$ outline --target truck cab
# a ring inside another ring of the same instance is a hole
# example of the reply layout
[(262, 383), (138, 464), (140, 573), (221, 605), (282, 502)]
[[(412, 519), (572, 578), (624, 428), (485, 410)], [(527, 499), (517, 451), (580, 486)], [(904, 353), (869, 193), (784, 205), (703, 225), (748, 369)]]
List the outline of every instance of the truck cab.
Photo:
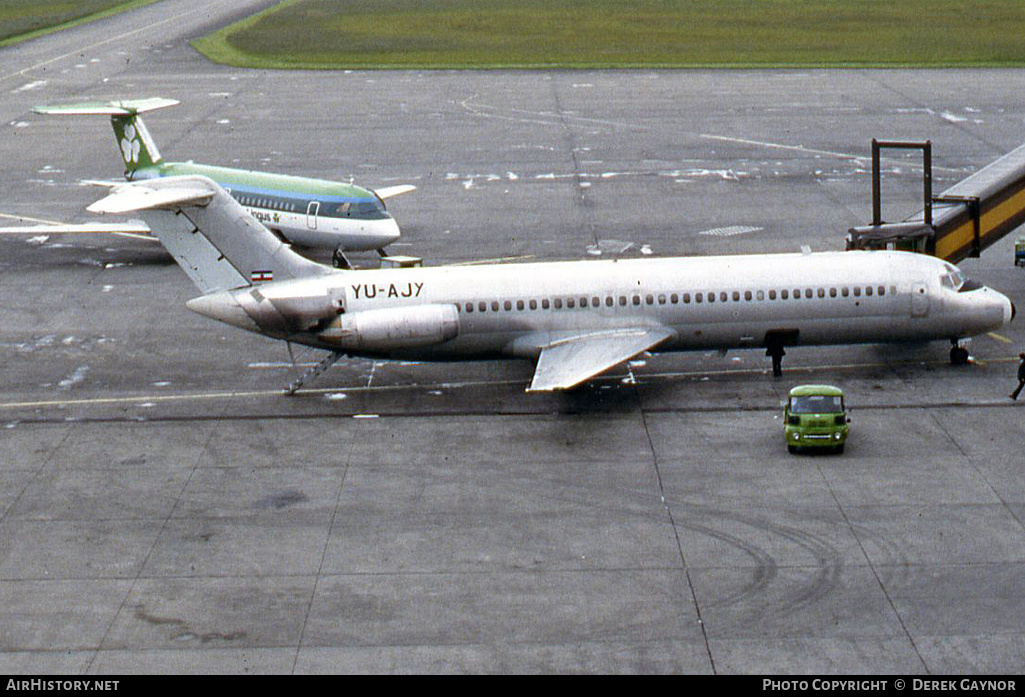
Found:
[(839, 453), (843, 452), (849, 429), (843, 390), (827, 385), (801, 385), (790, 390), (784, 409), (784, 434), (788, 452), (795, 453), (804, 448), (813, 449), (827, 448)]

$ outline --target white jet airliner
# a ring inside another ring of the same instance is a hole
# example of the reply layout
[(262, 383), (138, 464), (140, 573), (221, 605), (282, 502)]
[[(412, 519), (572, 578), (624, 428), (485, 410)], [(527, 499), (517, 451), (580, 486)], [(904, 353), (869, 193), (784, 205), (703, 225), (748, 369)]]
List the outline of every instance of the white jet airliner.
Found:
[(138, 212), (204, 294), (185, 304), (195, 312), (260, 334), (329, 351), (328, 359), (290, 386), (291, 392), (343, 355), (430, 360), (511, 357), (534, 359), (537, 366), (528, 391), (568, 390), (645, 351), (762, 348), (772, 357), (777, 375), (785, 346), (944, 340), (952, 342), (951, 360), (962, 363), (968, 356), (958, 340), (1000, 328), (1015, 316), (1014, 305), (1001, 293), (968, 280), (949, 262), (916, 253), (880, 251), (558, 262), (477, 266), (343, 271), (302, 258), (267, 231), (213, 180), (189, 175), (121, 185), (88, 209), (95, 212)]

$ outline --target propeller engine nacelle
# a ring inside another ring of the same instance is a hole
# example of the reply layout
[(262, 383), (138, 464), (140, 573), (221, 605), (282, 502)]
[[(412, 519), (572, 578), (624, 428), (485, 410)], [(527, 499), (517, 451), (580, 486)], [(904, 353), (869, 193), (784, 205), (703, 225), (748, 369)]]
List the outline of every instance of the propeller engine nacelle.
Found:
[(427, 346), (441, 343), (457, 337), (459, 327), (458, 312), (453, 304), (429, 304), (423, 305), (367, 310), (338, 316), (329, 326), (320, 333), (321, 338), (342, 350), (365, 351), (373, 352)]

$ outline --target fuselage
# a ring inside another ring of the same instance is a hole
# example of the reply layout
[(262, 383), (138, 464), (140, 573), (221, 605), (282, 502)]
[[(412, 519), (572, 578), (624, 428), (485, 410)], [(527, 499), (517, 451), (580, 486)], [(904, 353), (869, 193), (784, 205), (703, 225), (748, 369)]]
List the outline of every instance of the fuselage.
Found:
[(400, 237), (399, 228), (382, 201), (374, 192), (355, 185), (326, 180), (191, 163), (172, 162), (134, 170), (129, 178), (136, 180), (183, 175), (203, 175), (217, 182), (256, 219), (290, 243), (306, 247), (362, 251), (381, 249)]
[[(489, 356), (536, 357), (542, 347), (565, 337), (619, 328), (667, 327), (673, 334), (658, 350), (761, 348), (776, 340), (783, 345), (807, 345), (954, 340), (1001, 328), (1014, 314), (1010, 301), (997, 291), (968, 282), (954, 266), (935, 258), (912, 253), (879, 251), (564, 262), (340, 272), (317, 278), (275, 282), (204, 297), (207, 308), (223, 304), (218, 313), (191, 308), (244, 328), (314, 346), (357, 354), (440, 360)], [(414, 324), (436, 322), (437, 308), (449, 308), (456, 330), (432, 334), (425, 325), (422, 345), (352, 344), (352, 318), (373, 318), (385, 310)], [(315, 307), (315, 298), (328, 298), (338, 316), (296, 332), (273, 325), (254, 300), (254, 292), (287, 314), (291, 306)]]

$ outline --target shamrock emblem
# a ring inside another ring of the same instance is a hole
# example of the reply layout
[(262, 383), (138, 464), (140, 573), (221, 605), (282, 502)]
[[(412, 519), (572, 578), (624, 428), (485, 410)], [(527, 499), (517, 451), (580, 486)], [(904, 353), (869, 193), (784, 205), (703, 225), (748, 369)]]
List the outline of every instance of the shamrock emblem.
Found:
[(132, 163), (138, 162), (141, 144), (136, 137), (137, 135), (134, 124), (130, 124), (125, 128), (124, 137), (121, 141), (120, 145), (123, 155), (125, 161)]

